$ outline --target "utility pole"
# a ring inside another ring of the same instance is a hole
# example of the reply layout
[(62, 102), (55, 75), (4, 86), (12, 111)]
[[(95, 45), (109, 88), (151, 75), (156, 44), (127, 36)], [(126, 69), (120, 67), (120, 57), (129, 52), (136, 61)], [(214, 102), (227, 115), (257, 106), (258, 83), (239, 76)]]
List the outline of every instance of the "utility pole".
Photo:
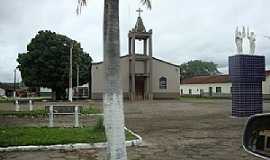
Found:
[(71, 42), (70, 51), (70, 64), (69, 79), (69, 101), (71, 102), (73, 101), (72, 97), (73, 99), (73, 95), (72, 80), (72, 54), (73, 46), (73, 42)]
[(13, 96), (15, 100), (16, 98), (16, 67), (14, 70), (14, 89)]
[(79, 65), (77, 64), (76, 68), (77, 66), (77, 87), (79, 87)]
[(76, 68), (77, 66), (77, 88), (75, 89), (77, 89), (76, 93), (77, 91), (77, 96), (79, 96), (79, 64), (77, 64)]

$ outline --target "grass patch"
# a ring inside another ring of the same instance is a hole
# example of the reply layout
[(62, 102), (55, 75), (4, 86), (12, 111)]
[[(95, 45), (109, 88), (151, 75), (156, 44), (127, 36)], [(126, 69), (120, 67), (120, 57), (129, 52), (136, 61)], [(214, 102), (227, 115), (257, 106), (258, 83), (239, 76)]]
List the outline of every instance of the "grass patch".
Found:
[[(17, 146), (40, 145), (50, 145), (61, 144), (84, 143), (88, 143), (105, 142), (106, 140), (105, 134), (104, 130), (100, 130), (88, 127), (89, 128), (50, 128), (44, 127), (40, 128), (34, 127), (0, 127), (0, 147)], [(137, 138), (130, 133), (126, 131), (126, 140), (130, 140)]]

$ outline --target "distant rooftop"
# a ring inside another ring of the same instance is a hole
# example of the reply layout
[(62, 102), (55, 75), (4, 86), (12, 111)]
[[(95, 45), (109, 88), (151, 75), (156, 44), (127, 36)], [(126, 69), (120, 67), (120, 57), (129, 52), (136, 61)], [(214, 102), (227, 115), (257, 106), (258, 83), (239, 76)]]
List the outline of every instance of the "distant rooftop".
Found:
[(197, 76), (190, 78), (182, 80), (181, 84), (201, 84), (216, 83), (230, 83), (229, 75), (214, 75), (212, 76)]

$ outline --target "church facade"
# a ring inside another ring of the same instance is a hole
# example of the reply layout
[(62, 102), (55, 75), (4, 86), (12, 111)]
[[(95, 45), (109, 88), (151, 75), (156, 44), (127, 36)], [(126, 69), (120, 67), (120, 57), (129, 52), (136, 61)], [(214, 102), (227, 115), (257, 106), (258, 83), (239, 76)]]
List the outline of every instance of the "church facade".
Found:
[[(167, 99), (176, 98), (179, 96), (180, 74), (180, 66), (153, 57), (152, 30), (146, 31), (145, 27), (142, 20), (141, 16), (139, 15), (137, 22), (134, 28), (129, 32), (128, 37), (128, 46), (129, 54), (121, 57), (120, 58), (121, 81), (123, 92), (124, 98), (132, 100), (140, 100), (163, 99)], [(92, 63), (92, 92), (92, 99), (102, 99), (104, 83), (103, 72), (104, 74), (104, 66), (103, 62)], [(143, 41), (143, 53), (136, 53), (136, 41)]]

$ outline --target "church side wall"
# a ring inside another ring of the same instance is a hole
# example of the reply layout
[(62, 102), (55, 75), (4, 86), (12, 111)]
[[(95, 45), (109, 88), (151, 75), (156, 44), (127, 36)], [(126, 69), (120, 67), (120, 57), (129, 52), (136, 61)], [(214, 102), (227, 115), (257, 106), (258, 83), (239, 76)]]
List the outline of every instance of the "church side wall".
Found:
[(120, 61), (121, 65), (120, 63), (121, 67), (121, 73), (122, 87), (124, 94), (125, 97), (127, 93), (128, 95), (129, 89), (129, 57), (127, 56), (128, 57), (121, 58), (121, 63)]
[[(176, 98), (179, 96), (180, 78), (180, 70), (178, 66), (171, 65), (161, 61), (154, 59), (153, 60), (153, 83), (152, 81), (153, 89), (153, 93), (154, 99), (167, 99)], [(165, 89), (160, 89), (160, 79), (161, 77), (165, 77), (167, 80), (167, 88)]]
[[(104, 89), (104, 64), (102, 63), (98, 63), (100, 64), (93, 64), (92, 71), (92, 95), (93, 99), (102, 99), (102, 97)], [(129, 85), (129, 58), (127, 57), (125, 57), (120, 59), (121, 80), (122, 88), (124, 93), (124, 97), (126, 98), (128, 97)]]
[(102, 99), (103, 87), (104, 82), (104, 78), (102, 77), (104, 77), (103, 72), (104, 74), (104, 67), (103, 63), (99, 63), (101, 64), (93, 64), (92, 69), (92, 98), (95, 99)]

